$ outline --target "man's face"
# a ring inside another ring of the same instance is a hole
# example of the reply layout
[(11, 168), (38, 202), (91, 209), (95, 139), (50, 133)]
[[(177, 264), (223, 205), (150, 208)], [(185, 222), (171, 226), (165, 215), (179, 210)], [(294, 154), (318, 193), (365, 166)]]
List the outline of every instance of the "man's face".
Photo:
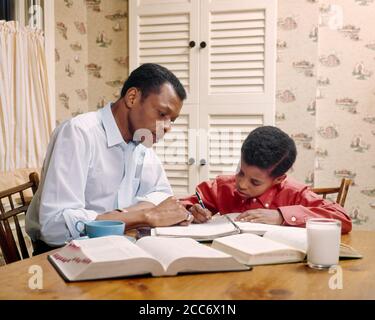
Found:
[(244, 198), (248, 198), (259, 197), (271, 187), (276, 184), (281, 182), (285, 177), (285, 175), (277, 178), (273, 178), (269, 175), (269, 171), (265, 169), (262, 169), (256, 166), (248, 165), (241, 159), (241, 164), (236, 175), (236, 188), (240, 195)]
[(130, 130), (135, 141), (142, 141), (146, 147), (150, 147), (164, 136), (167, 132), (171, 130), (171, 125), (176, 119), (178, 117), (182, 107), (182, 102), (174, 90), (171, 84), (165, 83), (160, 88), (160, 93), (150, 93), (146, 98), (142, 100), (141, 92), (138, 90), (136, 94), (136, 98), (134, 104), (131, 109), (129, 115), (129, 125), (131, 126)]

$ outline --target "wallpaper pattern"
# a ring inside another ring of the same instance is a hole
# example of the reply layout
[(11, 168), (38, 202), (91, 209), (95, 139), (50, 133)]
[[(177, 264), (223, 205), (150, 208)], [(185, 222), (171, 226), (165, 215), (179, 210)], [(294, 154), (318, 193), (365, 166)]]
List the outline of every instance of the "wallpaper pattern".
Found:
[(308, 184), (319, 186), (338, 186), (342, 177), (352, 178), (354, 182), (350, 189), (346, 205), (356, 229), (375, 229), (375, 113), (375, 83), (373, 74), (375, 69), (375, 46), (374, 27), (375, 3), (371, 0), (342, 0), (336, 1), (324, 0), (280, 0), (278, 10), (278, 36), (277, 105), (276, 124), (290, 134), (297, 142), (299, 155), (292, 175)]
[[(375, 36), (374, 30), (375, 0), (279, 0), (278, 11), (277, 60), (276, 125), (290, 134), (298, 145), (298, 159), (291, 173), (295, 178), (310, 185), (321, 186), (337, 186), (343, 176), (355, 180), (350, 189), (346, 205), (354, 223), (354, 228), (375, 229)], [(107, 102), (116, 99), (128, 71), (127, 0), (60, 0), (55, 2), (56, 32), (56, 104), (57, 123), (83, 112), (99, 109)]]
[(104, 106), (106, 102), (116, 99), (119, 95), (122, 85), (128, 73), (128, 63), (127, 48), (128, 44), (127, 17), (127, 0), (60, 0), (55, 2), (56, 40), (55, 58), (56, 62), (56, 115), (57, 123), (84, 112), (95, 110)]

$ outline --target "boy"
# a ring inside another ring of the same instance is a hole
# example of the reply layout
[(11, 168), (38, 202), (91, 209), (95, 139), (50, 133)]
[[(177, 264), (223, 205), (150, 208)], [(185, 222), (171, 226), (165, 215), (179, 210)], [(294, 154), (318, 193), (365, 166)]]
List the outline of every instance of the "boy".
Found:
[(352, 227), (351, 219), (340, 205), (323, 199), (314, 193), (306, 186), (287, 177), (286, 173), (292, 166), (295, 161), (297, 153), (295, 143), (288, 135), (278, 128), (270, 126), (263, 126), (252, 131), (243, 143), (241, 150), (241, 162), (236, 174), (229, 176), (218, 176), (215, 180), (203, 182), (197, 186), (197, 191), (201, 198), (205, 208), (200, 205), (197, 196), (193, 195), (180, 201), (193, 214), (195, 223), (202, 223), (210, 219), (213, 213), (219, 212), (223, 214), (234, 212), (241, 212), (237, 220), (269, 224), (304, 227), (307, 219), (315, 217), (335, 218), (342, 222), (342, 233), (347, 233), (351, 231)]

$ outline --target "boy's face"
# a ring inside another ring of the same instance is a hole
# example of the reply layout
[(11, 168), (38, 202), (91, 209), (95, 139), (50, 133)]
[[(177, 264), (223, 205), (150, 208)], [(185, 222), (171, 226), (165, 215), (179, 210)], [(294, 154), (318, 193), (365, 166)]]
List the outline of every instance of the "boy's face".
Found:
[(236, 175), (236, 188), (240, 195), (244, 198), (252, 198), (260, 196), (270, 188), (275, 185), (281, 182), (285, 179), (286, 175), (285, 174), (279, 177), (274, 178), (269, 175), (269, 170), (259, 168), (259, 167), (248, 165), (241, 159), (241, 164), (239, 169)]

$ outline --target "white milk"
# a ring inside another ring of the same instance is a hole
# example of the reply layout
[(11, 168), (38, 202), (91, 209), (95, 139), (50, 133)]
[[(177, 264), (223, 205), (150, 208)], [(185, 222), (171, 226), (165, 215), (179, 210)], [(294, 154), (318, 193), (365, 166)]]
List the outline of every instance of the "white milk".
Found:
[(308, 241), (307, 260), (309, 266), (314, 267), (323, 268), (338, 264), (341, 236), (341, 222), (333, 219), (310, 219), (307, 223), (307, 243)]

